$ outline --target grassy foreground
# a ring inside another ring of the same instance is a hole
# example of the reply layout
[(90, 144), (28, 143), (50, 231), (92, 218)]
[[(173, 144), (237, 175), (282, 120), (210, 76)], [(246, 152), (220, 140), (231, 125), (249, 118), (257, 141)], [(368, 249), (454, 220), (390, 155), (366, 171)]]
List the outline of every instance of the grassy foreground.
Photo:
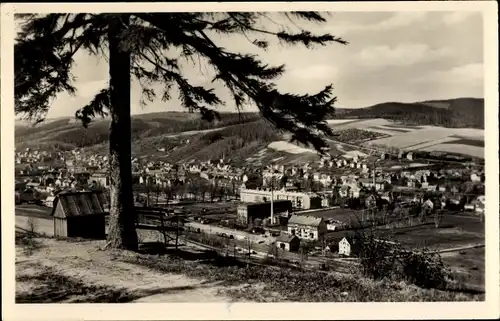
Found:
[(277, 302), (290, 301), (313, 302), (363, 302), (376, 301), (380, 302), (439, 301), (473, 301), (484, 300), (484, 295), (459, 292), (424, 289), (401, 282), (387, 280), (375, 281), (357, 275), (325, 274), (308, 271), (299, 271), (285, 268), (279, 269), (262, 266), (248, 266), (235, 262), (229, 263), (219, 258), (211, 259), (180, 258), (179, 253), (162, 255), (141, 254), (124, 251), (101, 251), (104, 242), (96, 241), (59, 240), (47, 238), (31, 238), (27, 241), (20, 236), (16, 243), (16, 303), (73, 302), (98, 302), (102, 303), (139, 301), (148, 302), (197, 302), (209, 300), (217, 302), (239, 301), (252, 302)]

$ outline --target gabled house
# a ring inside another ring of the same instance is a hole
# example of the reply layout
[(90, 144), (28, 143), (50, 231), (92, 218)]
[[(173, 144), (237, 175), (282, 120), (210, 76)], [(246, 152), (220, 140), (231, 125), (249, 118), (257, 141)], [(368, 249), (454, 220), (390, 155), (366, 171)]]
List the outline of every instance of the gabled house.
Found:
[(315, 240), (319, 240), (324, 236), (327, 231), (327, 227), (325, 221), (321, 218), (311, 216), (299, 215), (293, 215), (288, 221), (287, 226), (287, 230), (289, 235), (295, 235), (302, 239)]
[(339, 255), (345, 256), (349, 256), (358, 254), (361, 247), (360, 246), (359, 241), (355, 238), (351, 236), (346, 236), (340, 240), (338, 246)]

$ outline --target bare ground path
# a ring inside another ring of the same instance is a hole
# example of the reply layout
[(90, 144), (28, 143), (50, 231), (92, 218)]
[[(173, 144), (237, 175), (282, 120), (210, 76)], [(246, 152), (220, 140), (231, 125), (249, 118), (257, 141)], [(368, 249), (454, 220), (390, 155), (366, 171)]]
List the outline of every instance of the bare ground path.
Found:
[[(60, 279), (76, 280), (87, 286), (110, 288), (128, 293), (129, 297), (134, 299), (126, 301), (155, 302), (228, 302), (232, 299), (220, 294), (222, 287), (216, 283), (210, 283), (178, 274), (162, 273), (147, 267), (128, 263), (117, 260), (113, 253), (109, 251), (103, 251), (99, 248), (104, 245), (104, 242), (89, 241), (75, 242), (60, 241), (53, 239), (35, 239), (40, 248), (28, 257), (21, 247), (16, 248), (16, 297), (25, 296), (44, 289), (44, 285), (36, 284), (35, 280), (43, 279), (40, 275), (49, 271)], [(74, 302), (79, 299), (77, 295), (70, 295), (59, 302)], [(133, 252), (125, 255), (135, 255)], [(90, 292), (88, 290), (78, 292)]]

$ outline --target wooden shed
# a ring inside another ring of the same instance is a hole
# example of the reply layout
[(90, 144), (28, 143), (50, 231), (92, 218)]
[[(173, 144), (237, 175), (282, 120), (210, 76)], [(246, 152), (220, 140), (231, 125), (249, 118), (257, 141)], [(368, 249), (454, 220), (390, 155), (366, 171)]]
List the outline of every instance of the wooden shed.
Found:
[(293, 235), (289, 235), (283, 234), (279, 236), (278, 236), (276, 240), (276, 245), (277, 247), (290, 252), (296, 252), (299, 250), (300, 246), (300, 240), (297, 236)]
[(94, 239), (104, 239), (106, 236), (106, 215), (108, 214), (105, 210), (105, 200), (102, 192), (94, 191), (87, 191), (85, 192), (65, 192), (59, 193), (54, 201), (54, 205), (52, 213), (54, 224), (54, 235), (61, 237), (78, 237)]

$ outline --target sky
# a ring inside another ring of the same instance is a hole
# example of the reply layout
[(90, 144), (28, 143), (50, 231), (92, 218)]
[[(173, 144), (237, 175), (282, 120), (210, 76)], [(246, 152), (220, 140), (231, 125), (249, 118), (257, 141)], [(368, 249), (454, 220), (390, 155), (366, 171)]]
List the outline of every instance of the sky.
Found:
[[(300, 26), (314, 33), (330, 33), (349, 42), (347, 46), (334, 43), (309, 49), (302, 46), (281, 45), (274, 43), (265, 51), (254, 46), (244, 37), (229, 37), (225, 38), (215, 35), (212, 40), (233, 52), (258, 53), (262, 60), (272, 65), (286, 64), (286, 73), (276, 82), (281, 91), (300, 93), (316, 93), (330, 83), (334, 85), (334, 93), (337, 97), (337, 107), (348, 108), (367, 107), (378, 103), (391, 101), (406, 102), (463, 97), (483, 97), (483, 28), (481, 12), (406, 12), (342, 12), (330, 13), (327, 23), (315, 24), (300, 22)], [(72, 97), (61, 93), (53, 102), (48, 117), (53, 118), (74, 115), (76, 110), (88, 103), (98, 91), (106, 86), (108, 79), (106, 61), (79, 51), (75, 57), (73, 73), (76, 78), (77, 95)], [(183, 71), (186, 77), (195, 83), (213, 87), (226, 103), (219, 111), (236, 111), (223, 84), (210, 83), (210, 72), (205, 64), (184, 63)], [(145, 107), (140, 106), (140, 86), (134, 82), (132, 86), (132, 114), (166, 111), (182, 111), (175, 93), (169, 102), (156, 101)], [(275, 30), (284, 24), (296, 32), (298, 27), (276, 13), (269, 13), (268, 18), (261, 21), (262, 26)], [(243, 111), (255, 111), (254, 106), (247, 106)], [(154, 88), (162, 88), (161, 83)], [(251, 40), (262, 37), (254, 36)]]

